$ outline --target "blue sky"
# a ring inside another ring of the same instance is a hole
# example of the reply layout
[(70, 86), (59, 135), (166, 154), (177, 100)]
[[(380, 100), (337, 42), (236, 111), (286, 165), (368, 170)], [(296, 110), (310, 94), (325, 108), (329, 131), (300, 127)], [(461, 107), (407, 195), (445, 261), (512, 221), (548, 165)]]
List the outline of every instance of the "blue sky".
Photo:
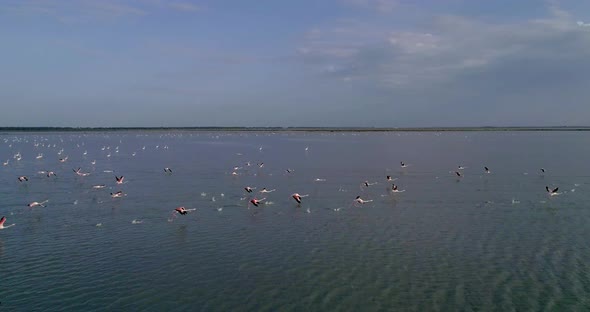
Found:
[(0, 108), (0, 126), (372, 126), (376, 127), (590, 125), (590, 1), (424, 0), (173, 1), (157, 0), (114, 1), (68, 0), (4, 0), (0, 6)]

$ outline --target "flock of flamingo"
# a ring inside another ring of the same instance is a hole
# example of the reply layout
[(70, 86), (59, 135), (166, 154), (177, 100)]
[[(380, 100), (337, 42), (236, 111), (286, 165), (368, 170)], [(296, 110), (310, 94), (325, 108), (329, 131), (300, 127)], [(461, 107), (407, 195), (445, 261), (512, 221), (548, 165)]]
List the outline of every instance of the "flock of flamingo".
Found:
[[(245, 196), (240, 199), (248, 202), (248, 210), (251, 206), (258, 207), (266, 203), (267, 197), (259, 198), (254, 194), (259, 193), (261, 197), (277, 190), (264, 188), (255, 193), (256, 187), (248, 186), (244, 186)], [(167, 220), (171, 222), (179, 215), (183, 216), (197, 209), (180, 206), (171, 210), (172, 216)], [(241, 170), (246, 167), (255, 166), (262, 169), (264, 166), (264, 161), (253, 166), (250, 162), (246, 162), (243, 166), (235, 166), (229, 175), (236, 177), (242, 175)], [(388, 174), (385, 178), (385, 183), (391, 183), (390, 193), (401, 193), (406, 190), (399, 189), (399, 186), (393, 183), (397, 179)], [(299, 208), (305, 199), (310, 194), (300, 194), (296, 192), (290, 195)], [(48, 148), (57, 148), (57, 144), (50, 144), (42, 140), (36, 141), (32, 145), (37, 149)], [(357, 206), (374, 201), (370, 199), (364, 199), (358, 194), (354, 199), (351, 199), (351, 205)], [(119, 146), (114, 147), (112, 150), (110, 146), (103, 146), (101, 150), (106, 152), (106, 157), (110, 158), (113, 152), (119, 154)], [(41, 207), (46, 207), (49, 200), (34, 201), (27, 204), (28, 208)], [(62, 147), (57, 153), (59, 163), (67, 163), (70, 156), (64, 155), (64, 150)], [(79, 177), (87, 177), (92, 173), (82, 171), (81, 167), (71, 169), (73, 174)], [(56, 172), (51, 170), (43, 170), (36, 173), (49, 178), (55, 178), (58, 176)], [(467, 168), (463, 166), (458, 166), (456, 170), (449, 171), (459, 179), (463, 178), (463, 171)], [(560, 195), (558, 187), (552, 188), (546, 185), (545, 190), (550, 196)], [(7, 219), (5, 215), (0, 218), (0, 230), (14, 226), (16, 224), (6, 225)], [(18, 183), (31, 183), (28, 175), (22, 175), (15, 178)], [(126, 183), (124, 174), (120, 176), (114, 175), (115, 185), (119, 185)], [(123, 191), (119, 190), (109, 194), (113, 198), (124, 198), (126, 195)], [(13, 162), (20, 162), (23, 157), (20, 151), (13, 155)], [(373, 182), (365, 181), (360, 184), (362, 188), (367, 188), (379, 182)], [(92, 189), (102, 189), (107, 187), (107, 184), (97, 184), (92, 186)], [(12, 142), (5, 137), (4, 142), (10, 150), (13, 146)], [(173, 174), (173, 170), (168, 167), (164, 167), (163, 172), (168, 175)], [(485, 165), (482, 172), (486, 174), (491, 174), (491, 170)], [(289, 168), (284, 169), (286, 174), (294, 174), (295, 170)], [(43, 159), (44, 154), (39, 152), (35, 158), (37, 160)], [(5, 167), (11, 165), (11, 158), (2, 163)], [(407, 168), (409, 165), (401, 161), (399, 166), (403, 169)], [(322, 178), (316, 178), (314, 182), (321, 182), (327, 180)], [(89, 154), (86, 149), (81, 155), (85, 157)], [(541, 174), (545, 174), (545, 168), (540, 168)], [(130, 156), (135, 157), (138, 152), (133, 152)], [(90, 164), (95, 165), (97, 160), (92, 160)], [(64, 169), (59, 174), (66, 174)], [(141, 221), (134, 220), (134, 223), (140, 223)], [(144, 145), (141, 149), (145, 151), (146, 147)], [(305, 150), (306, 152), (310, 149), (306, 146)], [(166, 144), (163, 149), (169, 148)], [(341, 209), (336, 207), (335, 212)], [(77, 147), (82, 147), (78, 142)], [(19, 141), (16, 137), (13, 141)], [(161, 148), (157, 144), (156, 149)], [(310, 212), (309, 207), (306, 212)], [(104, 172), (110, 172), (106, 169)], [(222, 207), (217, 209), (221, 211)], [(97, 226), (101, 226), (100, 222)]]

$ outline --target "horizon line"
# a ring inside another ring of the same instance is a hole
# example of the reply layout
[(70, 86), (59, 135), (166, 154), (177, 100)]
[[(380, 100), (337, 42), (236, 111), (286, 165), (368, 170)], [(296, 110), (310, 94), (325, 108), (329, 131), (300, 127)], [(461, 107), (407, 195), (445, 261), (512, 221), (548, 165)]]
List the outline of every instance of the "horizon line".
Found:
[(345, 127), (330, 127), (296, 126), (275, 127), (267, 126), (190, 126), (186, 127), (170, 126), (163, 126), (155, 127), (151, 126), (141, 127), (52, 127), (48, 126), (36, 127), (0, 127), (0, 132), (45, 132), (106, 131), (160, 130), (181, 130), (204, 131), (291, 131), (312, 132), (310, 131), (325, 132), (420, 132), (463, 131), (590, 131), (590, 126), (460, 126), (438, 127), (434, 126), (426, 127), (357, 127), (353, 126)]

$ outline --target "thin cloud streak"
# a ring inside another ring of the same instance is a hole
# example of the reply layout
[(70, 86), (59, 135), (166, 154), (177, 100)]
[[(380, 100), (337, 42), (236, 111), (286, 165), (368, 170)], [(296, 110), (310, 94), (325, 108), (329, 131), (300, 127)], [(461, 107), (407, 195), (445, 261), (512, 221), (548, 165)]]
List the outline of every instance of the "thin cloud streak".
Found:
[[(376, 117), (372, 122), (384, 125), (476, 125), (563, 125), (572, 122), (590, 124), (589, 111), (580, 104), (589, 97), (590, 73), (590, 28), (576, 21), (571, 14), (555, 5), (548, 6), (548, 16), (543, 18), (531, 18), (517, 22), (490, 22), (454, 15), (434, 15), (430, 22), (419, 29), (402, 29), (365, 22), (341, 22), (322, 28), (313, 28), (304, 38), (297, 50), (302, 60), (316, 76), (343, 82), (359, 92), (369, 86), (375, 87), (374, 94), (366, 94), (366, 103), (373, 103), (372, 109), (387, 117)], [(564, 109), (554, 110), (557, 102)], [(435, 116), (447, 116), (438, 121)]]
[[(374, 81), (386, 87), (421, 85), (425, 83), (446, 82), (465, 70), (484, 71), (520, 55), (542, 57), (548, 63), (561, 62), (564, 53), (581, 61), (590, 57), (590, 32), (583, 24), (577, 23), (564, 11), (553, 8), (551, 17), (543, 19), (532, 19), (521, 23), (505, 24), (490, 24), (457, 16), (447, 15), (434, 17), (429, 28), (423, 31), (410, 31), (391, 29), (365, 27), (364, 34), (355, 26), (339, 25), (325, 30), (313, 29), (297, 52), (311, 67), (339, 69), (329, 71), (335, 75), (363, 77)], [(581, 50), (564, 52), (551, 45), (560, 40), (566, 40), (568, 45), (578, 46)]]
[(382, 13), (391, 13), (399, 4), (400, 0), (344, 0), (343, 3), (351, 5), (357, 7), (373, 10)]
[(196, 12), (202, 9), (200, 7), (190, 3), (186, 2), (171, 2), (167, 5), (171, 8), (174, 9), (181, 11), (190, 12)]
[(51, 17), (63, 23), (84, 23), (92, 21), (99, 21), (123, 18), (142, 17), (155, 13), (161, 10), (170, 10), (191, 13), (201, 11), (200, 7), (189, 2), (174, 2), (157, 0), (131, 1), (124, 2), (120, 1), (104, 0), (82, 0), (78, 1), (56, 0), (29, 0), (15, 1), (7, 0), (0, 9), (0, 14), (28, 16), (30, 17), (41, 16)]

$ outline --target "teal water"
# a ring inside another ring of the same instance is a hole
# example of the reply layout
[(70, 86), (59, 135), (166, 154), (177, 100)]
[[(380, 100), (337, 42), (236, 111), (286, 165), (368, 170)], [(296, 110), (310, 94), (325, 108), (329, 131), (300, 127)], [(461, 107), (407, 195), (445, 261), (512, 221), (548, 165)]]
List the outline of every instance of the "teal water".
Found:
[[(278, 311), (538, 311), (590, 311), (590, 243), (590, 162), (590, 134), (583, 132), (317, 133), (149, 132), (83, 133), (0, 134), (0, 161), (10, 163), (0, 167), (0, 213), (14, 226), (0, 230), (0, 310), (13, 311), (136, 311)], [(271, 193), (253, 195), (271, 202), (257, 207), (249, 206), (245, 186), (277, 190)], [(185, 216), (171, 217), (178, 205), (196, 209)], [(404, 192), (392, 194), (385, 176), (390, 175)], [(299, 207), (289, 195), (294, 193), (309, 194)], [(28, 208), (25, 204), (48, 199), (47, 207)], [(544, 186), (559, 187), (560, 196), (548, 196)], [(373, 201), (360, 206), (352, 203), (357, 195)], [(121, 190), (128, 194), (123, 198), (110, 198), (109, 193)], [(459, 165), (465, 166), (463, 178), (457, 178), (454, 173)], [(126, 184), (116, 185), (114, 175), (125, 175)], [(36, 173), (42, 170), (56, 171), (57, 178)], [(80, 177), (71, 170), (79, 167), (90, 176)], [(16, 177), (27, 174), (29, 181), (21, 184)], [(91, 189), (95, 184), (107, 184), (106, 189)], [(23, 157), (19, 162), (12, 157), (19, 151)], [(482, 166), (488, 166), (493, 173), (485, 174)], [(173, 174), (164, 173), (163, 167), (171, 167)], [(362, 187), (364, 180), (378, 184)], [(400, 160), (410, 165), (401, 169)], [(57, 161), (68, 155), (66, 163)]]

